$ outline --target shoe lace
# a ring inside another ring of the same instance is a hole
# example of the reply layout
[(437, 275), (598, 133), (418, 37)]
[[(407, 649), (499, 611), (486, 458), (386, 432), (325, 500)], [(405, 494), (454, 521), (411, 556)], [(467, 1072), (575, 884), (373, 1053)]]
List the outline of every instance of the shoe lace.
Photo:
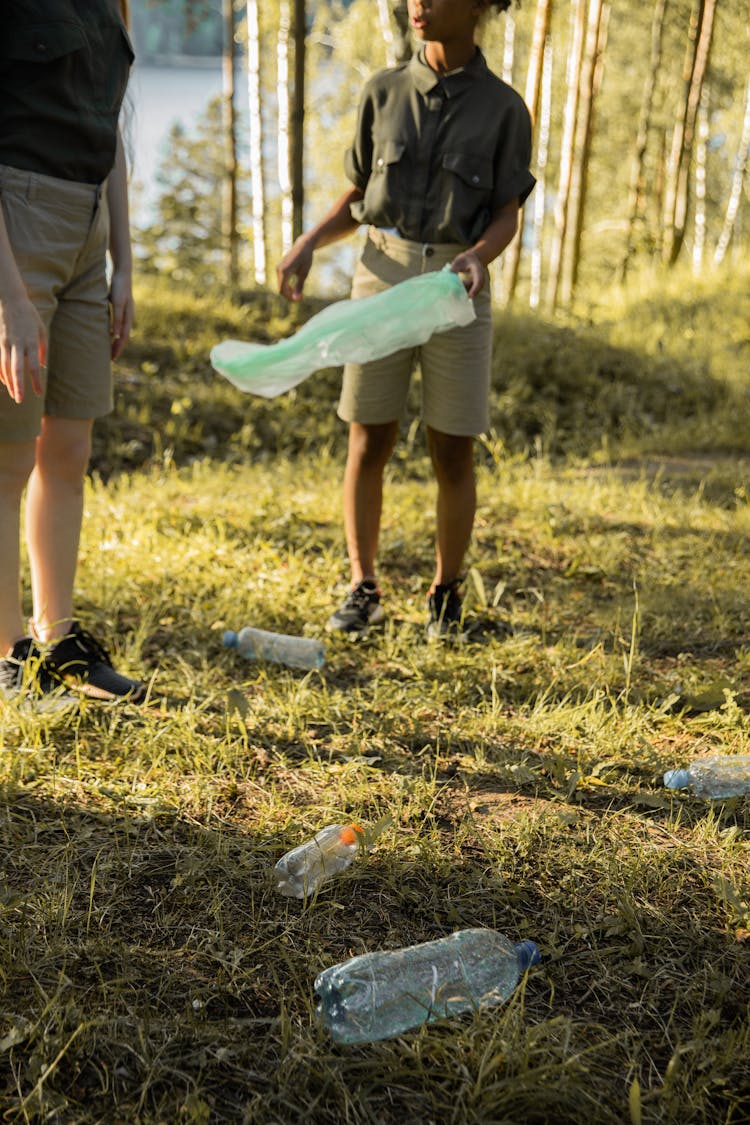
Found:
[(74, 634), (77, 643), (84, 653), (105, 664), (112, 667), (112, 660), (109, 653), (99, 640), (86, 630), (77, 625)]
[(364, 583), (360, 583), (352, 590), (348, 594), (345, 600), (348, 605), (358, 609), (366, 607), (370, 601), (376, 594), (376, 590), (371, 587), (365, 587)]

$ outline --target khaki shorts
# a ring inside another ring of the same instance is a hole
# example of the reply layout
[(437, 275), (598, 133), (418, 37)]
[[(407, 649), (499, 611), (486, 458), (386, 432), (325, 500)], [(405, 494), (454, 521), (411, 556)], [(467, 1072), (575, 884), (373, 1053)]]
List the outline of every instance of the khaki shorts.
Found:
[(41, 317), (48, 334), (47, 368), (42, 370), (43, 395), (38, 399), (27, 382), (23, 403), (15, 404), (4, 387), (0, 387), (0, 442), (27, 441), (39, 435), (43, 414), (72, 419), (94, 418), (108, 413), (113, 407), (106, 252), (110, 233), (105, 188), (67, 181), (0, 165), (0, 200), (14, 256), (29, 295)]
[[(489, 426), (489, 393), (492, 345), (491, 297), (488, 282), (474, 301), (477, 318), (472, 324), (435, 334), (419, 348), (400, 350), (388, 357), (363, 364), (345, 365), (338, 415), (345, 421), (372, 424), (400, 421), (404, 414), (412, 371), (417, 360), (421, 369), (423, 418), (426, 424), (436, 431), (452, 435), (471, 436), (484, 432)], [(352, 287), (352, 298), (368, 296), (413, 276), (441, 269), (466, 247), (460, 245), (415, 243), (371, 227), (363, 253), (355, 271)]]

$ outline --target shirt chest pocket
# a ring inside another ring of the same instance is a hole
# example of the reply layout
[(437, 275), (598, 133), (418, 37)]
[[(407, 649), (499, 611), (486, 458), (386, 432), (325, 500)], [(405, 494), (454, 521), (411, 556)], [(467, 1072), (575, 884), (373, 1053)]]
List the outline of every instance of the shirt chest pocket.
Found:
[(10, 32), (3, 50), (4, 57), (15, 62), (38, 63), (47, 63), (73, 53), (86, 46), (86, 38), (82, 27), (72, 21), (52, 21), (17, 25), (10, 28)]
[(372, 174), (385, 173), (394, 165), (398, 165), (402, 158), (406, 147), (405, 142), (394, 139), (376, 139), (373, 146)]
[(456, 176), (462, 188), (473, 189), (484, 193), (492, 190), (493, 182), (493, 168), (491, 160), (471, 154), (457, 153), (445, 153), (442, 162), (442, 166), (444, 170)]

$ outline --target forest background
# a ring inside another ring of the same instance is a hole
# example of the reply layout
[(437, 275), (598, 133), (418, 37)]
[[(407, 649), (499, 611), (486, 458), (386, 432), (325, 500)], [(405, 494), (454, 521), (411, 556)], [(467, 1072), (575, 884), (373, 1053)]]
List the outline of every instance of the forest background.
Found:
[[(522, 235), (495, 272), (496, 296), (502, 304), (513, 298), (548, 309), (571, 306), (576, 288), (590, 297), (629, 275), (690, 259), (694, 271), (747, 251), (747, 155), (750, 147), (749, 11), (747, 0), (660, 0), (611, 5), (604, 0), (537, 0), (486, 21), (482, 42), (490, 65), (524, 94), (535, 121), (534, 169), (540, 182), (524, 213)], [(408, 57), (411, 48), (403, 1), (304, 4), (301, 0), (255, 0), (247, 4), (136, 0), (133, 6), (134, 34), (144, 61), (170, 53), (232, 53), (236, 66), (225, 68), (225, 94), (191, 135), (177, 128), (159, 173), (163, 191), (158, 221), (142, 240), (142, 255), (151, 267), (209, 280), (262, 284), (295, 233), (316, 219), (343, 188), (343, 152), (352, 138), (357, 100), (366, 75)]]

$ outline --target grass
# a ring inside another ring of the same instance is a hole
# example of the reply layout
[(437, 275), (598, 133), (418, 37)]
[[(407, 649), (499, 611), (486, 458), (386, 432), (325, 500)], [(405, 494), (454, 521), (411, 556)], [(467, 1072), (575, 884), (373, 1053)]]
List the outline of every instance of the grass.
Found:
[[(328, 638), (325, 669), (308, 675), (245, 662), (221, 645), (222, 629), (245, 624), (318, 636), (347, 576), (340, 518), (341, 427), (331, 417), (336, 375), (328, 372), (271, 404), (244, 397), (204, 370), (207, 347), (222, 335), (289, 329), (270, 296), (240, 308), (178, 298), (155, 286), (141, 294), (141, 331), (120, 374), (118, 412), (99, 427), (76, 596), (83, 617), (112, 639), (117, 665), (153, 676), (150, 704), (140, 710), (83, 706), (78, 712), (36, 718), (8, 705), (0, 714), (0, 983), (0, 1105), (4, 1121), (74, 1123), (514, 1123), (742, 1123), (750, 1121), (750, 811), (744, 798), (715, 804), (663, 789), (662, 772), (701, 754), (747, 750), (750, 659), (749, 463), (739, 457), (745, 430), (746, 327), (718, 345), (710, 328), (720, 315), (737, 326), (749, 286), (740, 278), (735, 292), (655, 294), (654, 315), (673, 325), (687, 314), (700, 318), (693, 346), (657, 347), (636, 304), (592, 325), (500, 320), (503, 355), (493, 390), (497, 428), (478, 452), (479, 510), (466, 587), (476, 640), (447, 652), (422, 640), (424, 599), (431, 568), (434, 494), (420, 430), (407, 431), (388, 473), (381, 555), (388, 624), (379, 638), (356, 644)], [(312, 983), (318, 971), (355, 953), (422, 942), (471, 925), (538, 941), (543, 959), (504, 1006), (362, 1048), (336, 1048), (314, 1021)], [(280, 898), (268, 879), (275, 859), (323, 825), (345, 818), (372, 824), (388, 813), (395, 821), (370, 854), (305, 904)]]

